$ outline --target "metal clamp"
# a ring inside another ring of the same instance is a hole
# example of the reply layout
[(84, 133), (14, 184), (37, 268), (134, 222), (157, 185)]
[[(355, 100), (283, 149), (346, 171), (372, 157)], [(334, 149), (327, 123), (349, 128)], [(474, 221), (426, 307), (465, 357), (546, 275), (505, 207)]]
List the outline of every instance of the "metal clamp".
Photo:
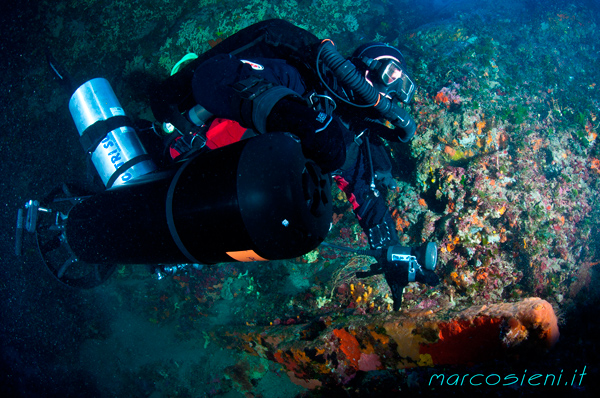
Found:
[[(40, 212), (50, 213), (53, 212), (49, 209), (41, 207), (39, 201), (35, 200), (30, 200), (25, 203), (24, 208), (18, 209), (16, 229), (15, 250), (15, 254), (19, 257), (22, 253), (23, 229), (30, 233), (36, 233), (38, 214)], [(28, 212), (25, 214), (24, 209)]]
[(416, 257), (412, 255), (406, 254), (392, 254), (391, 259), (394, 262), (404, 262), (408, 263), (408, 281), (413, 283), (416, 279), (416, 274), (421, 268), (417, 261)]
[[(335, 101), (331, 97), (327, 95), (319, 94), (312, 92), (308, 98), (311, 106), (315, 111), (320, 108), (326, 112), (330, 116), (335, 110), (337, 105)], [(323, 106), (321, 100), (325, 100)]]

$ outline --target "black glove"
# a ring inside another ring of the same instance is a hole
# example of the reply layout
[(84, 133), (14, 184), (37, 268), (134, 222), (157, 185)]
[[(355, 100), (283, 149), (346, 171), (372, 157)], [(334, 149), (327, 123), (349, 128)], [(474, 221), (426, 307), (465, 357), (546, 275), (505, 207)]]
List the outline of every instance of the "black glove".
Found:
[(394, 190), (397, 186), (396, 182), (392, 176), (391, 174), (391, 170), (387, 171), (376, 171), (375, 174), (375, 180), (379, 182), (384, 186), (387, 188)]
[(374, 275), (383, 274), (391, 290), (394, 303), (393, 307), (395, 311), (399, 309), (401, 305), (403, 288), (410, 282), (417, 282), (424, 283), (431, 286), (436, 286), (440, 282), (438, 277), (434, 271), (437, 261), (437, 246), (431, 242), (416, 248), (405, 247), (398, 245), (390, 246), (382, 250), (377, 258), (379, 262), (371, 265), (369, 271), (356, 273), (357, 278), (365, 278)]
[(392, 261), (384, 261), (380, 263), (371, 264), (369, 271), (356, 273), (357, 278), (361, 279), (379, 274), (383, 274), (390, 288), (392, 295), (394, 311), (400, 310), (402, 300), (402, 293), (404, 288), (410, 281), (412, 273), (414, 276), (414, 281), (427, 284), (431, 286), (435, 286), (439, 284), (439, 277), (432, 271), (419, 266), (414, 267), (414, 265), (408, 262)]
[[(369, 193), (365, 198), (364, 202), (358, 209), (357, 214), (359, 217), (359, 223), (368, 237), (369, 243), (371, 249), (380, 249), (399, 244), (398, 234), (393, 221), (382, 196), (376, 197)], [(377, 218), (381, 220), (379, 223), (376, 223)]]
[(290, 132), (297, 136), (301, 141), (304, 154), (318, 164), (325, 173), (334, 171), (343, 165), (346, 157), (346, 143), (352, 139), (353, 134), (342, 125), (338, 119), (321, 112), (317, 112), (291, 97), (287, 97), (278, 101), (273, 107), (267, 119), (267, 131), (276, 132)]
[(395, 126), (395, 128), (389, 135), (387, 134), (382, 135), (382, 137), (392, 141), (396, 141), (407, 142), (411, 140), (415, 133), (417, 128), (416, 124), (408, 112), (404, 109), (393, 103), (392, 102), (390, 107), (387, 111), (383, 113), (385, 119), (387, 120)]

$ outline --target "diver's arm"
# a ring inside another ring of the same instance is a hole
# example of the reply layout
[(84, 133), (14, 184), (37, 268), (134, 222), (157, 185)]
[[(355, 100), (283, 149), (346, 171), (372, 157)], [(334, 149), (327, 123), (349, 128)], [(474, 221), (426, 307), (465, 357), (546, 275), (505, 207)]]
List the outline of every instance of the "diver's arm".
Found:
[(333, 171), (342, 165), (345, 159), (346, 137), (345, 130), (337, 119), (309, 108), (298, 93), (291, 89), (275, 83), (276, 79), (266, 80), (263, 74), (230, 55), (219, 55), (200, 65), (195, 71), (192, 85), (196, 101), (215, 116), (237, 121), (243, 126), (261, 133), (276, 132), (290, 132), (300, 138), (305, 155), (317, 162), (324, 172)]

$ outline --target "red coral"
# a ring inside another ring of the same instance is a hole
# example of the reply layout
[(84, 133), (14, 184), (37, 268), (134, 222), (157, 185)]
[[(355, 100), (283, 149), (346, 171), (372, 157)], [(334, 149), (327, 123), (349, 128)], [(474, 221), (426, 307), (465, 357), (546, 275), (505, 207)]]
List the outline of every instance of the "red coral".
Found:
[(486, 317), (478, 317), (472, 320), (455, 320), (448, 322), (443, 322), (438, 325), (439, 329), (439, 339), (435, 344), (421, 345), (419, 352), (421, 354), (429, 354), (435, 365), (446, 364), (457, 364), (474, 362), (478, 362), (497, 357), (501, 353), (502, 349), (501, 343), (498, 338), (500, 327), (501, 319)]
[(461, 104), (462, 100), (457, 91), (458, 85), (454, 83), (451, 88), (449, 87), (444, 87), (434, 96), (434, 101), (439, 104), (444, 104), (447, 106), (453, 105), (457, 105)]
[[(430, 354), (435, 365), (446, 364), (461, 364), (473, 362), (479, 362), (501, 356), (507, 350), (503, 348), (514, 346), (526, 339), (534, 345), (541, 343), (547, 348), (551, 347), (558, 341), (559, 333), (556, 316), (552, 307), (547, 301), (537, 298), (529, 298), (520, 302), (512, 303), (502, 303), (481, 307), (472, 307), (461, 314), (464, 319), (458, 319), (448, 322), (442, 322), (437, 325), (439, 332), (439, 340), (432, 344), (421, 344), (419, 354)], [(510, 341), (498, 339), (505, 319), (508, 324), (509, 332), (520, 334)]]
[(445, 92), (439, 91), (434, 98), (435, 102), (439, 103), (443, 103), (445, 104), (449, 102), (449, 101), (448, 97), (443, 93)]
[(283, 365), (291, 372), (300, 378), (307, 378), (308, 376), (304, 370), (302, 370), (297, 357), (294, 353), (290, 351), (286, 352), (279, 350), (273, 354), (274, 359), (279, 363)]
[(344, 329), (334, 329), (333, 333), (339, 340), (340, 348), (345, 355), (349, 365), (356, 369), (359, 369), (359, 360), (361, 356), (360, 346), (357, 340), (354, 336)]

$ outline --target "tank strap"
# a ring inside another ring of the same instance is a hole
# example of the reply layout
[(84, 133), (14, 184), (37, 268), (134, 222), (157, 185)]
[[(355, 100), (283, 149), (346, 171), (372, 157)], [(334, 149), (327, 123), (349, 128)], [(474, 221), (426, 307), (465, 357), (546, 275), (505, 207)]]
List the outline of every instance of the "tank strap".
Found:
[(135, 157), (126, 162), (116, 169), (109, 179), (106, 184), (107, 189), (111, 188), (115, 181), (123, 174), (132, 167), (144, 161), (152, 160), (150, 154), (144, 154)]
[(125, 127), (129, 127), (135, 130), (132, 126), (134, 126), (130, 118), (122, 115), (117, 115), (104, 120), (99, 120), (84, 130), (79, 139), (82, 146), (88, 154), (92, 154), (100, 143), (106, 136), (110, 132), (118, 128)]

